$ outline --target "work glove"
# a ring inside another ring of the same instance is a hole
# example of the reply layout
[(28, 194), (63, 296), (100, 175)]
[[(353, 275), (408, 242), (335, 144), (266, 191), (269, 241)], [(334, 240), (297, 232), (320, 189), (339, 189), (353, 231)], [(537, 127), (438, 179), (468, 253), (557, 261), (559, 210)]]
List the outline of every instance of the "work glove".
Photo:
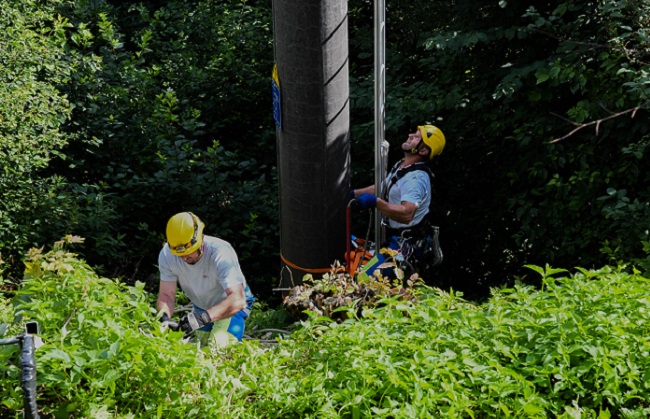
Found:
[(376, 207), (377, 197), (371, 194), (365, 194), (365, 193), (360, 195), (356, 198), (356, 202), (358, 206), (362, 209), (369, 209), (374, 208)]
[(179, 320), (179, 325), (180, 329), (187, 333), (191, 332), (202, 327), (211, 322), (210, 315), (206, 312), (191, 312)]
[(170, 318), (165, 312), (159, 320), (163, 326), (165, 328), (166, 328), (170, 329), (174, 331), (178, 331), (179, 329), (179, 323)]

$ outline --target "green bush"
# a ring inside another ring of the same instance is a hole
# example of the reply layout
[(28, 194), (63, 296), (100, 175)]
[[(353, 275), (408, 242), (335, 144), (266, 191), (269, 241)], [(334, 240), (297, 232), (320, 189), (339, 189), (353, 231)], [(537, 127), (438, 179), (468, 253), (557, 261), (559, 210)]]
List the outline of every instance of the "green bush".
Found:
[[(183, 404), (183, 400), (198, 397), (199, 369), (193, 368), (198, 359), (191, 346), (182, 344), (177, 333), (162, 334), (154, 324), (154, 314), (148, 295), (140, 286), (126, 287), (113, 280), (97, 277), (85, 264), (59, 246), (47, 254), (35, 250), (30, 255), (22, 288), (17, 292), (15, 301), (18, 318), (23, 321), (34, 320), (39, 322), (44, 345), (37, 351), (39, 394), (38, 403), (43, 412), (58, 417), (95, 417), (101, 411), (118, 409), (114, 412), (146, 412), (152, 409), (183, 411), (177, 404)], [(3, 365), (3, 408), (14, 411), (21, 409), (19, 370), (15, 364)], [(174, 381), (179, 375), (197, 383), (179, 388)]]
[[(398, 296), (384, 299), (380, 308), (349, 309), (350, 318), (339, 323), (313, 313), (286, 339), (273, 346), (262, 346), (250, 340), (223, 350), (211, 351), (181, 342), (180, 332), (161, 332), (156, 321), (152, 298), (139, 283), (132, 287), (99, 277), (59, 243), (49, 252), (31, 251), (23, 284), (14, 300), (17, 321), (38, 320), (45, 345), (36, 351), (38, 375), (38, 406), (45, 415), (57, 417), (119, 417), (340, 418), (487, 417), (644, 418), (650, 414), (650, 386), (646, 372), (650, 370), (649, 278), (608, 267), (595, 271), (579, 269), (577, 274), (559, 277), (563, 270), (530, 266), (542, 275), (542, 290), (523, 285), (493, 291), (493, 296), (482, 305), (467, 302), (460, 296), (423, 286), (416, 301), (405, 301)], [(16, 350), (4, 347), (0, 352), (0, 417), (20, 417), (22, 404)], [(2, 304), (0, 324), (8, 324), (7, 305)], [(6, 325), (0, 328), (0, 339), (8, 334)]]
[(40, 173), (72, 138), (61, 129), (71, 113), (71, 105), (65, 95), (56, 88), (57, 84), (66, 82), (74, 70), (74, 65), (65, 59), (65, 38), (63, 34), (68, 21), (56, 16), (52, 11), (60, 1), (49, 1), (47, 5), (31, 0), (21, 1), (10, 0), (0, 3), (0, 85), (0, 162), (3, 168), (0, 173), (0, 257), (5, 259), (8, 277), (19, 274), (20, 256), (26, 249), (39, 243), (52, 241), (62, 235), (48, 236), (51, 231), (64, 228), (69, 197), (65, 190), (65, 181), (59, 176)]
[(470, 304), (451, 294), (429, 289), (416, 304), (393, 303), (391, 307), (365, 311), (362, 318), (340, 324), (316, 316), (294, 335), (294, 340), (276, 352), (268, 354), (265, 363), (275, 368), (276, 374), (251, 374), (258, 379), (252, 407), (254, 417), (363, 417), (386, 418), (441, 417), (593, 417), (646, 417), (650, 411), (650, 391), (646, 376), (650, 366), (647, 350), (650, 346), (648, 315), (650, 301), (647, 297), (648, 278), (607, 269), (599, 271), (580, 270), (577, 275), (555, 279), (549, 274), (554, 271), (535, 268), (543, 274), (544, 288), (540, 291), (528, 286), (518, 285), (510, 289), (495, 290), (492, 298), (483, 305)]

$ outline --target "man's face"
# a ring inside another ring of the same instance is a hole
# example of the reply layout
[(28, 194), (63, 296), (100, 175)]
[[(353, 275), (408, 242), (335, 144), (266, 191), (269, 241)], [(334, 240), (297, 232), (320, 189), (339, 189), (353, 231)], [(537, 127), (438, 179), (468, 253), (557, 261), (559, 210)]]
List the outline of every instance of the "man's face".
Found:
[(188, 264), (192, 265), (196, 263), (200, 258), (200, 254), (199, 250), (196, 250), (196, 251), (187, 255), (181, 256), (180, 256), (183, 260), (185, 262)]
[(417, 148), (420, 143), (422, 139), (421, 131), (417, 130), (413, 133), (409, 133), (407, 140), (402, 144), (402, 150), (405, 151), (410, 151), (415, 148)]

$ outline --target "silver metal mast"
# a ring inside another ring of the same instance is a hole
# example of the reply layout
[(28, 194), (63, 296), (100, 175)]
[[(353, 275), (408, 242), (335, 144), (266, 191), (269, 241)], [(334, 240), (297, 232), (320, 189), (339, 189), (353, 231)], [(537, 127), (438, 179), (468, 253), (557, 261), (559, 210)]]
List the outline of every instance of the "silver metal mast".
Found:
[[(374, 5), (374, 55), (375, 59), (374, 66), (375, 84), (374, 82), (375, 109), (374, 124), (375, 146), (375, 192), (376, 196), (381, 197), (382, 185), (385, 175), (386, 163), (382, 157), (382, 150), (388, 148), (384, 145), (385, 139), (385, 26), (385, 0), (375, 0)], [(381, 213), (375, 208), (375, 248), (377, 253), (383, 239), (382, 235), (381, 220)]]

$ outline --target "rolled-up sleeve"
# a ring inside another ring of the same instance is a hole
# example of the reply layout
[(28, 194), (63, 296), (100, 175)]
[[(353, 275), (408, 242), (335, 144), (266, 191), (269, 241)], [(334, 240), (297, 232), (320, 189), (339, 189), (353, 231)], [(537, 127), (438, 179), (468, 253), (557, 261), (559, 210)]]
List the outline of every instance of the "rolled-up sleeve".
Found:
[(164, 245), (166, 246), (160, 251), (158, 260), (158, 264), (160, 275), (160, 280), (167, 282), (178, 282), (178, 276), (171, 269), (169, 263), (169, 258), (172, 256), (169, 250), (168, 245)]
[(245, 284), (245, 279), (238, 261), (236, 253), (230, 244), (229, 244), (220, 249), (216, 257), (217, 276), (224, 289), (229, 289), (241, 284)]

